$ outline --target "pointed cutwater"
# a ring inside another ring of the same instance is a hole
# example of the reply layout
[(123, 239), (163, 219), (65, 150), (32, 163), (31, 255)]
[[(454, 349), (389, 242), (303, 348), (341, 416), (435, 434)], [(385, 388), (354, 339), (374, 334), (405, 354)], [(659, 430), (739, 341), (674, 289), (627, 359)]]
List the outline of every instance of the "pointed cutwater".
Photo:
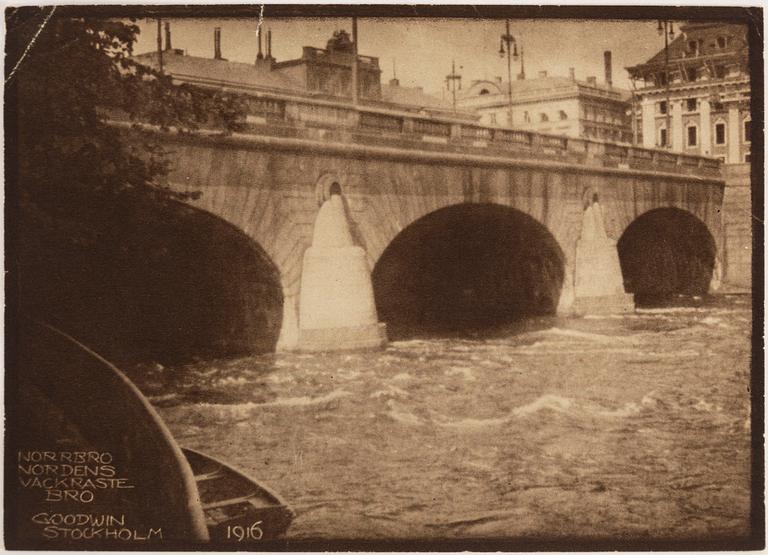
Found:
[(333, 194), (321, 206), (315, 222), (312, 245), (304, 254), (299, 309), (299, 328), (298, 349), (304, 351), (352, 350), (379, 348), (386, 344), (387, 338), (384, 324), (379, 324), (374, 298), (371, 277), (365, 250), (354, 244), (341, 194)]
[(579, 314), (587, 313), (626, 312), (634, 310), (633, 295), (625, 292), (616, 242), (606, 232), (601, 206), (596, 198), (585, 208), (582, 218), (581, 232), (576, 247), (574, 270), (575, 275), (573, 293), (574, 300), (571, 308), (572, 312)]

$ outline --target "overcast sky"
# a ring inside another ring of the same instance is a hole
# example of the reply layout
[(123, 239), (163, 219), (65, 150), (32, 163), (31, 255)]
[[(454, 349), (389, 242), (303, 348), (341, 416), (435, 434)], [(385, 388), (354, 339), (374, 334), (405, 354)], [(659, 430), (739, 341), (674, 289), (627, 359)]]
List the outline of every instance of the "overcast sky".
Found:
[[(426, 91), (440, 95), (454, 59), (464, 87), (473, 80), (501, 76), (506, 80), (507, 72), (506, 58), (499, 57), (500, 36), (504, 31), (504, 21), (483, 19), (362, 19), (358, 20), (359, 54), (379, 57), (383, 83), (393, 76), (393, 62), (402, 86), (422, 86)], [(568, 77), (568, 67), (575, 67), (577, 78), (584, 80), (588, 76), (597, 76), (599, 82), (604, 81), (603, 50), (611, 50), (613, 58), (613, 80), (615, 86), (631, 88), (624, 67), (643, 62), (663, 48), (663, 38), (658, 35), (656, 21), (511, 19), (511, 32), (524, 49), (526, 75), (533, 78), (543, 69), (551, 75)], [(222, 27), (222, 54), (229, 60), (252, 63), (257, 53), (256, 31), (259, 19), (170, 19), (173, 47), (185, 49), (189, 55), (213, 57), (213, 28)], [(272, 30), (274, 56), (280, 61), (301, 57), (301, 46), (324, 47), (334, 30), (344, 29), (351, 33), (351, 19), (334, 18), (318, 19), (273, 19), (266, 17), (263, 28)], [(141, 34), (134, 52), (141, 53), (156, 48), (156, 21), (140, 20)], [(519, 62), (513, 62), (513, 77), (519, 70)]]

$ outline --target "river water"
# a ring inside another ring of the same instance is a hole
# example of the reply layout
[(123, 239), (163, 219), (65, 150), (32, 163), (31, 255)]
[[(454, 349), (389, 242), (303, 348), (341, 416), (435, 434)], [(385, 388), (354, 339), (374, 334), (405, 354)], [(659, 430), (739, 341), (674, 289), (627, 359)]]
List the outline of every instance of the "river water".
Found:
[(345, 354), (276, 354), (141, 371), (132, 376), (155, 405), (180, 443), (226, 460), (279, 491), (297, 513), (288, 538), (437, 538), (602, 537), (684, 539), (704, 539), (747, 534), (750, 508), (750, 413), (749, 402), (751, 299), (742, 295), (706, 300), (701, 306), (639, 310), (632, 314), (565, 319), (539, 318), (473, 338), (435, 338), (394, 342), (381, 352)]

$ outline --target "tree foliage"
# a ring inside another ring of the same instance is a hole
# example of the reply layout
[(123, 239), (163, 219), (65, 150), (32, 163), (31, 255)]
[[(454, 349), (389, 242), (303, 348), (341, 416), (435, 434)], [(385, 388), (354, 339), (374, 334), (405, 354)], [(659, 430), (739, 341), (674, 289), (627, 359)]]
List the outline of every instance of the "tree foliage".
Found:
[[(168, 76), (136, 63), (130, 55), (140, 28), (133, 21), (69, 16), (62, 8), (51, 15), (51, 8), (26, 7), (6, 10), (6, 126), (7, 210), (10, 245), (8, 261), (12, 274), (9, 287), (16, 288), (16, 300), (23, 310), (81, 336), (126, 337), (130, 325), (136, 334), (150, 328), (162, 306), (153, 307), (136, 296), (152, 297), (162, 279), (166, 296), (173, 291), (174, 275), (158, 275), (156, 268), (173, 268), (172, 260), (195, 259), (195, 252), (180, 239), (190, 224), (188, 212), (179, 209), (177, 201), (188, 195), (172, 191), (167, 182), (169, 160), (156, 135), (135, 129), (140, 121), (184, 133), (203, 126), (218, 128), (223, 134), (236, 130), (244, 115), (244, 101), (238, 96), (174, 85)], [(112, 123), (117, 117), (130, 124), (118, 128)], [(135, 321), (125, 321), (130, 312)], [(137, 313), (135, 306), (146, 307)]]
[(172, 195), (162, 182), (168, 166), (162, 149), (148, 138), (128, 141), (107, 124), (105, 117), (110, 111), (125, 114), (132, 120), (154, 124), (164, 128), (193, 129), (212, 122), (226, 132), (235, 129), (243, 114), (244, 101), (234, 96), (173, 85), (169, 76), (137, 63), (130, 57), (139, 29), (135, 24), (127, 21), (52, 16), (40, 30), (51, 8), (21, 8), (8, 14), (7, 67), (13, 67), (21, 60), (9, 83), (16, 101), (16, 142), (19, 153), (18, 174), (22, 191), (39, 195), (41, 200), (60, 199), (63, 188), (84, 190), (92, 194), (137, 190)]

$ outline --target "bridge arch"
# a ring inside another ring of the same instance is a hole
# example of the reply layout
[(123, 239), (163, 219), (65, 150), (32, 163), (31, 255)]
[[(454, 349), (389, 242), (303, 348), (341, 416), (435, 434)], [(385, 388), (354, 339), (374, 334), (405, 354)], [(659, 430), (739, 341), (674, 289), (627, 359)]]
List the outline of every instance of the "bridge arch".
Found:
[(546, 227), (524, 212), (507, 206), (493, 203), (460, 203), (438, 209), (419, 218), (396, 235), (377, 260), (372, 273), (374, 292), (379, 319), (387, 324), (391, 339), (425, 332), (447, 332), (470, 329), (478, 329), (510, 323), (524, 316), (555, 313), (565, 277), (565, 255), (558, 242)]
[(717, 270), (717, 243), (715, 237), (707, 225), (693, 213), (680, 208), (667, 206), (648, 210), (631, 222), (624, 230), (617, 244), (624, 283), (627, 292), (634, 293), (636, 303), (640, 305), (664, 301), (677, 295), (703, 295), (707, 293)]
[(167, 340), (192, 343), (201, 342), (206, 344), (204, 348), (217, 355), (270, 352), (275, 350), (283, 319), (283, 290), (279, 268), (260, 243), (235, 224), (209, 211), (184, 203), (175, 203), (179, 214), (177, 226), (179, 236), (183, 238), (179, 248), (184, 250), (182, 264), (178, 269), (167, 268), (161, 270), (184, 299), (167, 308)]

